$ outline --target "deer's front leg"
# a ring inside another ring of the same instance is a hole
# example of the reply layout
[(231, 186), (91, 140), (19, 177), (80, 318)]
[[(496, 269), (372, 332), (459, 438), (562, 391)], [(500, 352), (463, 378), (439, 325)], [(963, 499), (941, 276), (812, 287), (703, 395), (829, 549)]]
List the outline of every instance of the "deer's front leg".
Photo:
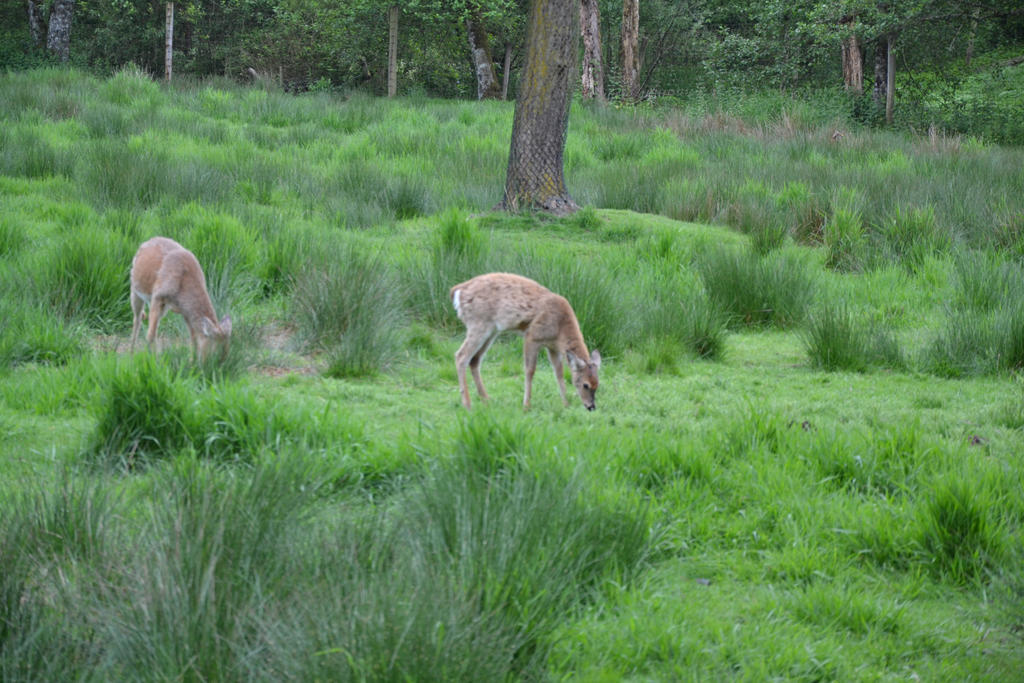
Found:
[(566, 396), (565, 380), (561, 357), (558, 352), (548, 348), (547, 351), (548, 357), (553, 369), (558, 385), (562, 401), (565, 406), (569, 405)]
[(157, 351), (159, 350), (156, 344), (156, 336), (159, 323), (165, 312), (165, 303), (162, 297), (154, 295), (151, 300), (149, 314), (149, 324), (147, 332), (147, 344), (152, 350)]
[(529, 410), (531, 397), (532, 380), (535, 372), (540, 345), (526, 337), (523, 344), (524, 356), (524, 382), (525, 380), (523, 410)]

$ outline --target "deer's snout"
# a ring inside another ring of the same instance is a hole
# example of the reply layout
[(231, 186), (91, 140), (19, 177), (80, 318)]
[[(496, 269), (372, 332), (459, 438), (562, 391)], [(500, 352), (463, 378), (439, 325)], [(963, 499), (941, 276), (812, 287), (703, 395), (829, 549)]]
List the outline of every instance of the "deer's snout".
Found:
[(596, 408), (596, 404), (592, 404), (585, 407), (589, 411), (594, 411)]

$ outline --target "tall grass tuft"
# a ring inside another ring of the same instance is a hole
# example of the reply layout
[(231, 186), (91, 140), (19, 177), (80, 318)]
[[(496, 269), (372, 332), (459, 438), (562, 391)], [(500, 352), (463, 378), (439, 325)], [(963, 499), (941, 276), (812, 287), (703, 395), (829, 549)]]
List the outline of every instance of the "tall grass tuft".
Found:
[(445, 328), (456, 328), (458, 322), (449, 297), (450, 288), (486, 271), (490, 252), (488, 240), (475, 219), (471, 219), (463, 210), (455, 208), (446, 211), (437, 218), (436, 226), (429, 240), (429, 250), (426, 258), (416, 257), (402, 269), (405, 289), (408, 296), (408, 305), (415, 316), (434, 326)]
[(826, 265), (830, 268), (840, 271), (850, 272), (862, 270), (866, 267), (868, 258), (868, 245), (862, 217), (859, 212), (844, 208), (836, 208), (823, 226), (823, 238), (826, 251)]
[(97, 627), (106, 644), (106, 659), (111, 671), (147, 671), (158, 677), (169, 675), (190, 680), (234, 680), (264, 674), (270, 643), (263, 642), (264, 627), (275, 620), (272, 596), (284, 596), (290, 593), (290, 581), (300, 545), (298, 529), (309, 512), (312, 495), (318, 487), (303, 458), (284, 458), (258, 464), (249, 476), (242, 477), (187, 459), (180, 459), (154, 479), (151, 495), (153, 503), (133, 555), (136, 560), (119, 568), (121, 574), (98, 610)]
[(402, 305), (403, 298), (397, 280), (379, 254), (365, 254), (354, 243), (347, 243), (324, 252), (317, 263), (295, 279), (292, 297), (293, 305), (292, 315), (307, 348), (327, 351), (328, 375), (336, 377), (364, 376), (382, 369), (391, 363), (398, 348), (405, 315)]
[(998, 565), (1006, 549), (1004, 529), (992, 511), (1000, 508), (996, 493), (985, 482), (955, 477), (938, 481), (927, 499), (919, 509), (917, 531), (927, 564), (935, 573), (957, 583), (965, 583), (985, 578), (986, 571)]
[(781, 251), (762, 257), (751, 250), (720, 246), (708, 249), (696, 262), (710, 300), (720, 312), (728, 316), (730, 326), (771, 326), (787, 328), (799, 323), (805, 318), (813, 292), (813, 278), (806, 264), (793, 252)]
[(949, 232), (937, 224), (934, 208), (930, 207), (907, 210), (899, 208), (880, 225), (880, 233), (885, 249), (892, 260), (913, 269), (920, 267), (927, 257), (947, 254), (953, 244), (953, 237)]
[(902, 352), (896, 339), (888, 331), (872, 326), (855, 315), (845, 303), (825, 305), (809, 316), (803, 336), (804, 347), (813, 367), (829, 371), (841, 370), (862, 372), (873, 366), (901, 368), (905, 365)]
[(128, 275), (135, 248), (125, 237), (89, 227), (85, 227), (64, 235), (51, 250), (26, 263), (27, 277), (40, 300), (45, 301), (66, 320), (80, 322), (94, 329), (109, 333), (124, 330), (132, 317), (128, 298)]
[(496, 621), (517, 636), (505, 654), (512, 671), (524, 676), (536, 672), (545, 660), (549, 645), (545, 639), (567, 612), (577, 609), (586, 601), (589, 592), (607, 578), (627, 580), (645, 559), (652, 540), (642, 505), (628, 502), (602, 503), (587, 495), (585, 480), (580, 473), (566, 477), (541, 465), (521, 470), (505, 470), (494, 475), (489, 462), (461, 459), (437, 467), (413, 494), (398, 531), (418, 563), (431, 568), (447, 567), (460, 592), (477, 604), (479, 618), (485, 623)]
[(140, 353), (117, 364), (104, 381), (97, 407), (97, 425), (84, 454), (89, 461), (128, 470), (157, 458), (165, 458), (194, 443), (196, 434), (201, 433), (201, 423), (193, 408), (193, 387), (162, 358), (150, 353)]
[(3, 321), (0, 331), (0, 368), (21, 364), (34, 363), (61, 365), (85, 353), (86, 347), (83, 328), (78, 324), (66, 322), (47, 308), (32, 302), (17, 302), (9, 297), (0, 298), (0, 317)]

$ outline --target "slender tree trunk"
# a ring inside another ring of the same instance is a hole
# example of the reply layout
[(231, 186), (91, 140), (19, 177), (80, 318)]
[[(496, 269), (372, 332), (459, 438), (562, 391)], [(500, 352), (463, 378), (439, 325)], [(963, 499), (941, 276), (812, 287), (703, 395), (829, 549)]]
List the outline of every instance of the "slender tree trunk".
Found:
[(166, 17), (165, 22), (166, 26), (165, 47), (165, 77), (166, 81), (170, 82), (172, 77), (173, 48), (174, 22), (174, 2), (168, 2), (166, 6)]
[(872, 98), (876, 111), (881, 111), (885, 107), (888, 76), (887, 75), (887, 39), (884, 37), (878, 39), (875, 46), (874, 61), (874, 80), (872, 92)]
[(621, 36), (622, 66), (622, 81), (623, 97), (630, 99), (638, 99), (639, 53), (639, 0), (624, 0), (623, 5)]
[(394, 97), (397, 92), (397, 61), (399, 5), (391, 5), (388, 11), (389, 29), (388, 52), (387, 83), (387, 97)]
[(36, 0), (27, 0), (28, 18), (31, 37), (34, 45), (38, 47), (43, 45), (44, 37), (47, 32), (41, 13), (40, 8)]
[(965, 56), (965, 65), (969, 67), (972, 62), (980, 14), (980, 7), (976, 7), (972, 10), (971, 17), (970, 29)]
[(565, 216), (579, 208), (566, 191), (564, 179), (564, 152), (569, 114), (572, 84), (575, 79), (578, 11), (575, 0), (532, 0), (527, 30), (526, 51), (519, 92), (516, 102), (505, 191), (501, 208), (510, 211), (537, 209)]
[(891, 34), (887, 36), (886, 55), (886, 121), (887, 125), (892, 125), (894, 112), (894, 73), (895, 69), (894, 62), (894, 39)]
[(595, 98), (601, 102), (605, 101), (601, 56), (600, 23), (598, 0), (580, 0), (580, 19), (583, 50), (581, 80), (582, 98)]
[(850, 35), (842, 40), (842, 66), (844, 81), (844, 87), (846, 91), (859, 95), (863, 93), (863, 59), (860, 41), (856, 35)]
[(477, 96), (479, 100), (488, 99), (497, 99), (501, 96), (500, 86), (494, 71), (493, 63), (487, 33), (478, 7), (473, 9), (466, 21), (467, 31), (474, 66), (477, 85)]
[(501, 100), (507, 100), (508, 96), (508, 92), (513, 49), (511, 43), (506, 43), (503, 64), (502, 85)]
[(75, 0), (54, 0), (50, 14), (46, 48), (57, 55), (63, 63), (69, 59), (70, 38)]

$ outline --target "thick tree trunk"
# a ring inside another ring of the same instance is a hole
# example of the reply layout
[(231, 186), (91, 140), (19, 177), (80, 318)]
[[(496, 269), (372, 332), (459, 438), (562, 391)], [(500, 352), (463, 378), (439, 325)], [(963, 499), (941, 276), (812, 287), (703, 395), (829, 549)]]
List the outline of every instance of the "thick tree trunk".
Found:
[(501, 100), (507, 100), (508, 96), (508, 92), (513, 49), (511, 43), (506, 43), (503, 65)]
[(397, 92), (397, 59), (398, 37), (399, 5), (391, 5), (388, 11), (389, 29), (388, 52), (387, 83), (387, 97), (394, 97)]
[(75, 0), (54, 0), (50, 14), (46, 48), (57, 55), (63, 63), (69, 59), (70, 38)]
[(34, 45), (38, 47), (42, 46), (47, 31), (43, 21), (40, 8), (36, 0), (27, 0), (27, 4), (30, 33)]
[(566, 191), (564, 179), (564, 152), (569, 115), (571, 87), (576, 75), (577, 16), (576, 0), (532, 0), (527, 33), (525, 60), (515, 109), (505, 192), (501, 207), (509, 211), (536, 209), (566, 216), (579, 208)]
[(500, 86), (495, 73), (487, 33), (484, 26), (479, 8), (475, 8), (466, 21), (467, 31), (474, 67), (477, 84), (477, 96), (479, 100), (500, 98), (501, 94)]
[(165, 39), (165, 80), (170, 82), (172, 75), (173, 49), (174, 19), (174, 2), (168, 2), (166, 6), (166, 13), (165, 24), (166, 28)]
[(580, 0), (580, 18), (583, 49), (581, 81), (582, 97), (586, 99), (595, 98), (599, 101), (604, 102), (605, 98), (601, 57), (600, 22), (598, 0)]
[(844, 87), (846, 91), (859, 95), (863, 93), (863, 58), (859, 38), (855, 35), (851, 35), (842, 40), (842, 66), (844, 81)]
[(894, 117), (894, 73), (895, 69), (894, 60), (894, 39), (892, 35), (887, 36), (886, 49), (887, 56), (886, 63), (887, 67), (886, 80), (886, 121), (887, 125), (892, 125)]
[(638, 89), (639, 63), (639, 0), (624, 0), (623, 7), (621, 34), (622, 68), (622, 79), (623, 97), (630, 99), (637, 99), (639, 94)]

